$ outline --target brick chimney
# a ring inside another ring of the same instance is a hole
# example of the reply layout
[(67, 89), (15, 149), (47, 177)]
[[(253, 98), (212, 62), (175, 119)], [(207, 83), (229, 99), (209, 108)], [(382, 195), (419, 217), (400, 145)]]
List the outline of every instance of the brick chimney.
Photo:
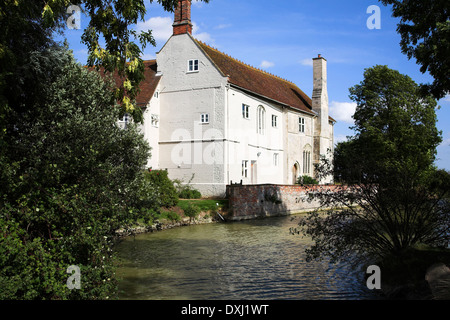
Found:
[(175, 16), (173, 26), (173, 35), (178, 35), (187, 33), (192, 34), (191, 11), (191, 0), (179, 0), (179, 1), (175, 10)]

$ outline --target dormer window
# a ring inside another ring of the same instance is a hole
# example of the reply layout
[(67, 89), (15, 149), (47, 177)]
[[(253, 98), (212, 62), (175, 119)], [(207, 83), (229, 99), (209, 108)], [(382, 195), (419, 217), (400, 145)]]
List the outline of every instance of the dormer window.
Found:
[(192, 59), (194, 60), (189, 60), (188, 63), (188, 72), (198, 72), (199, 70), (199, 60), (197, 59)]

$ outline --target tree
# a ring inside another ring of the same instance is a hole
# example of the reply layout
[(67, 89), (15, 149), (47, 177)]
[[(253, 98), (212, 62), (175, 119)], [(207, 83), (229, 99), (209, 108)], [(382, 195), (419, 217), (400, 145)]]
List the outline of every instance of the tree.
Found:
[(385, 5), (392, 5), (393, 16), (400, 19), (397, 30), (401, 36), (401, 40), (400, 44), (402, 52), (407, 55), (409, 59), (415, 58), (418, 64), (421, 65), (420, 71), (424, 73), (428, 71), (433, 78), (434, 76), (434, 82), (423, 86), (426, 93), (430, 93), (437, 99), (442, 98), (450, 92), (450, 79), (448, 75), (448, 70), (450, 70), (450, 2), (446, 0), (429, 0), (413, 1), (391, 0), (380, 0)]
[[(322, 207), (334, 209), (324, 214), (318, 211), (311, 213), (301, 223), (304, 234), (312, 237), (314, 243), (307, 252), (309, 259), (331, 257), (333, 261), (350, 259), (380, 261), (389, 256), (398, 256), (420, 244), (432, 246), (446, 246), (450, 239), (450, 212), (445, 198), (449, 196), (449, 177), (433, 167), (437, 146), (441, 140), (441, 133), (436, 129), (435, 100), (430, 96), (422, 98), (419, 86), (410, 78), (384, 66), (376, 66), (365, 70), (363, 81), (350, 89), (350, 98), (358, 104), (355, 114), (355, 136), (348, 141), (337, 146), (335, 156), (337, 175), (344, 184), (331, 191), (327, 189), (318, 190), (315, 195), (321, 202)], [(317, 169), (323, 175), (333, 174), (332, 167), (325, 159)]]
[[(3, 178), (0, 190), (0, 293), (0, 299), (102, 299), (113, 297), (116, 289), (114, 273), (114, 256), (111, 250), (111, 243), (117, 229), (135, 218), (134, 213), (139, 209), (137, 201), (143, 167), (149, 156), (149, 146), (135, 124), (123, 130), (117, 126), (118, 108), (114, 108), (113, 82), (104, 80), (96, 72), (92, 72), (77, 63), (67, 49), (55, 45), (38, 51), (29, 52), (29, 62), (23, 65), (20, 72), (23, 84), (30, 89), (29, 96), (8, 113), (6, 118), (8, 126), (4, 136), (5, 150), (3, 157), (10, 170), (2, 172)], [(69, 290), (66, 286), (67, 275), (66, 270), (72, 264), (81, 268), (81, 290)]]
[[(79, 5), (90, 18), (88, 27), (84, 30), (83, 39), (89, 50), (89, 65), (104, 69), (108, 73), (116, 72), (124, 79), (118, 89), (106, 83), (96, 74), (77, 64), (67, 50), (57, 47), (52, 36), (57, 32), (62, 33), (66, 25), (68, 0), (41, 1), (4, 0), (0, 5), (0, 177), (0, 298), (7, 299), (90, 299), (111, 297), (117, 288), (114, 283), (113, 257), (110, 246), (115, 230), (134, 220), (144, 204), (149, 207), (156, 203), (143, 198), (156, 198), (143, 182), (142, 169), (149, 156), (148, 146), (135, 126), (120, 131), (115, 122), (126, 111), (137, 121), (142, 120), (140, 109), (134, 103), (143, 74), (142, 50), (146, 45), (155, 43), (150, 30), (139, 34), (129, 28), (143, 18), (146, 11), (143, 0), (114, 1), (74, 0), (72, 4)], [(82, 290), (68, 291), (65, 281), (69, 275), (65, 272), (70, 264), (80, 265), (82, 275)], [(173, 11), (179, 0), (148, 0), (160, 4), (168, 11)]]
[[(144, 65), (141, 57), (143, 49), (149, 44), (156, 45), (151, 29), (138, 34), (130, 27), (143, 19), (146, 12), (145, 0), (112, 1), (102, 0), (75, 0), (71, 1), (63, 0), (43, 1), (7, 0), (0, 3), (0, 27), (2, 31), (0, 38), (0, 65), (8, 67), (0, 73), (0, 84), (3, 88), (3, 94), (7, 94), (9, 79), (7, 79), (20, 63), (17, 57), (24, 55), (37, 47), (48, 45), (52, 32), (58, 32), (62, 33), (69, 15), (65, 12), (69, 5), (78, 5), (90, 18), (89, 23), (82, 36), (82, 42), (87, 46), (89, 55), (88, 60), (88, 66), (103, 67), (106, 72), (117, 72), (122, 79), (122, 83), (115, 92), (115, 98), (120, 102), (122, 114), (126, 112), (133, 116), (136, 121), (142, 121), (141, 109), (136, 107), (135, 99), (139, 91), (139, 84), (144, 78)], [(147, 0), (151, 3), (157, 2), (167, 11), (172, 12), (180, 0)], [(0, 103), (7, 103), (0, 92)], [(104, 46), (100, 45), (104, 39)]]

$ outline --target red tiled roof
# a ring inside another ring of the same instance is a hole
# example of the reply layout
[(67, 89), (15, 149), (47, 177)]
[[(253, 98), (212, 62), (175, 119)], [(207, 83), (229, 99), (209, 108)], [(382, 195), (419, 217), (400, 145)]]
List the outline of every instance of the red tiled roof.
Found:
[[(157, 64), (156, 60), (147, 60), (143, 61), (144, 65), (144, 80), (140, 84), (140, 91), (136, 98), (136, 102), (137, 106), (146, 106), (149, 102), (154, 94), (157, 87), (162, 76), (157, 75)], [(123, 79), (115, 72), (113, 77), (117, 87), (122, 86)], [(100, 70), (100, 73), (103, 77), (104, 72)], [(94, 70), (94, 67), (89, 69)]]
[[(243, 89), (278, 102), (298, 110), (311, 114), (315, 114), (312, 110), (312, 100), (306, 94), (293, 83), (266, 72), (243, 63), (199, 41), (194, 39), (199, 46), (203, 51), (211, 60), (222, 74), (228, 77), (231, 84)], [(151, 99), (161, 78), (157, 73), (157, 60), (148, 60), (144, 62), (145, 70), (144, 72), (145, 78), (140, 85), (140, 91), (136, 99), (137, 106), (146, 106)], [(122, 80), (116, 73), (114, 79), (117, 86), (122, 85)], [(330, 121), (336, 121), (330, 117)]]
[(196, 41), (199, 46), (223, 74), (229, 77), (229, 82), (234, 85), (259, 95), (276, 101), (280, 103), (301, 111), (308, 113), (313, 114), (311, 97), (309, 97), (293, 83), (266, 72), (243, 63), (197, 40)]
[(140, 88), (140, 92), (136, 99), (138, 105), (147, 105), (154, 94), (157, 87), (162, 76), (157, 75), (157, 64), (156, 60), (149, 60), (144, 62), (145, 69), (144, 73), (145, 79), (142, 84), (141, 82)]

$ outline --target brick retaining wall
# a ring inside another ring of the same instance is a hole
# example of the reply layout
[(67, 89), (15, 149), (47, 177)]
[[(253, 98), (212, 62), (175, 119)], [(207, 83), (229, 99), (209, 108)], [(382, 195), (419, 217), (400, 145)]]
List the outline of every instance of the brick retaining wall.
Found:
[(227, 197), (229, 200), (229, 210), (228, 219), (234, 221), (252, 219), (263, 217), (288, 215), (311, 211), (320, 207), (318, 200), (308, 201), (309, 193), (318, 187), (323, 188), (332, 189), (336, 186), (312, 186), (290, 185), (274, 185), (270, 184), (260, 185), (247, 185), (233, 184), (227, 186)]

